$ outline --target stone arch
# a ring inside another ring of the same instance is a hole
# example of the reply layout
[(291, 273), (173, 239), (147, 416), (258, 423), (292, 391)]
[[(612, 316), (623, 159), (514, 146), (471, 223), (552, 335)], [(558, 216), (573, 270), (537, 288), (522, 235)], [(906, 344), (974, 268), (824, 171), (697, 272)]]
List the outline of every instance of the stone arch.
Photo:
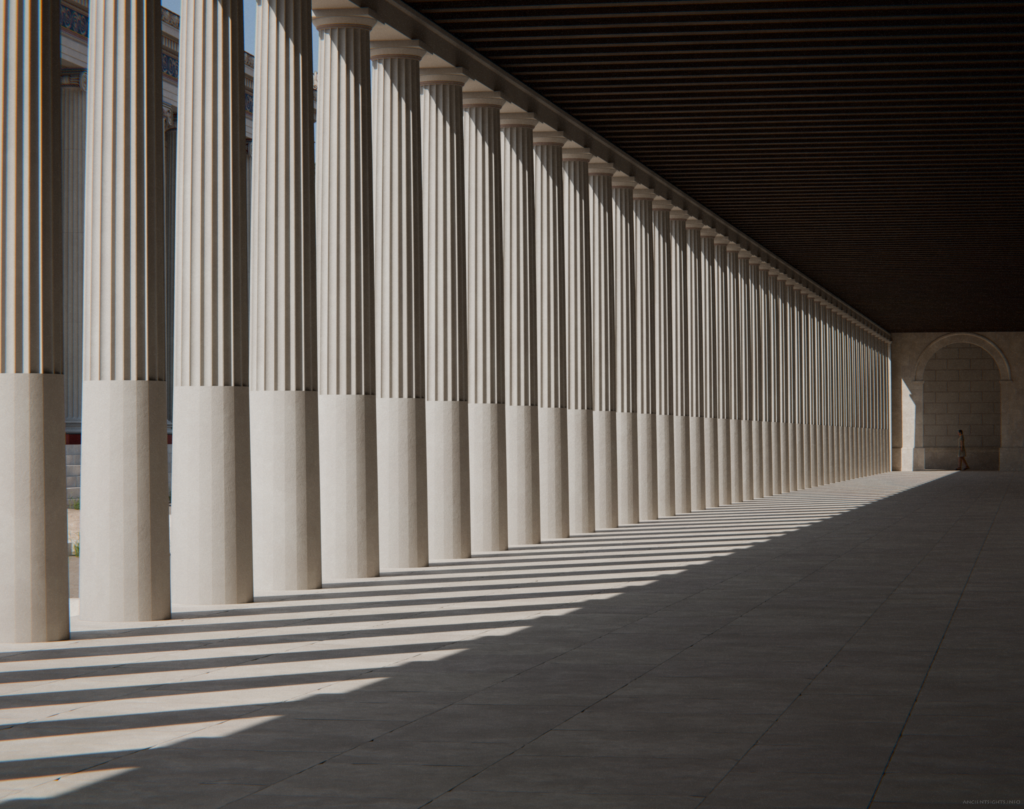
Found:
[(992, 358), (1000, 375), (1000, 382), (1011, 382), (1011, 373), (1009, 364), (1001, 350), (991, 341), (980, 335), (969, 333), (951, 333), (935, 340), (924, 349), (917, 361), (915, 372), (915, 381), (923, 382), (925, 378), (925, 371), (928, 363), (937, 352), (944, 348), (957, 344), (968, 344), (978, 346), (987, 352)]

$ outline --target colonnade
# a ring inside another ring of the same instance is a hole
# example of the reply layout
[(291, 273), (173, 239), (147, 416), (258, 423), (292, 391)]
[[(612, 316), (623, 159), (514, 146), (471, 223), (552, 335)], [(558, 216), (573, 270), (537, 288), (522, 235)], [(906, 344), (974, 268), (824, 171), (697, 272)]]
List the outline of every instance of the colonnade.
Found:
[[(164, 232), (159, 3), (92, 0), (87, 101), (84, 364), (82, 619), (108, 622), (168, 618), (171, 603), (244, 603), (257, 592), (314, 588), (329, 582), (729, 504), (889, 470), (887, 336), (810, 284), (752, 253), (677, 204), (375, 19), (367, 10), (308, 0), (261, 0), (257, 23), (251, 214), (247, 214), (240, 0), (183, 0), (175, 233)], [(45, 221), (60, 206), (59, 183), (39, 181), (59, 161), (59, 128), (53, 107), (37, 101), (58, 98), (57, 57), (40, 48), (19, 53), (19, 81), (4, 84), (3, 167), (23, 198), (4, 200), (0, 407), (0, 498), (6, 566), (0, 576), (2, 640), (54, 639), (68, 636), (63, 513), (60, 254)], [(34, 31), (57, 29), (50, 5), (6, 1), (5, 58)], [(174, 238), (174, 369), (165, 368), (163, 240)], [(176, 387), (173, 531), (169, 530), (165, 435), (168, 370)], [(310, 14), (320, 35), (316, 153), (314, 158)]]

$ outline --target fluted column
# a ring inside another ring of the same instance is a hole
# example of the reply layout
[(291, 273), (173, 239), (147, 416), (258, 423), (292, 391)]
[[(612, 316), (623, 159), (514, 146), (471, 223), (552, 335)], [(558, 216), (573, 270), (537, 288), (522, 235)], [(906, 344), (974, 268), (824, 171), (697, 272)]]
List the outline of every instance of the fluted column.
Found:
[(508, 515), (506, 457), (504, 310), (504, 283), (502, 231), (500, 108), (504, 100), (496, 93), (470, 92), (463, 94), (464, 125), (467, 282), (468, 401), (471, 543), (473, 552), (482, 553), (506, 550), (508, 546)]
[(428, 527), (424, 358), (424, 277), (420, 91), (420, 60), (425, 52), (412, 40), (371, 41), (371, 57), (376, 64), (373, 73), (374, 253), (376, 288), (376, 320), (378, 461), (380, 557), (381, 568), (425, 567), (428, 559)]
[(795, 286), (793, 292), (794, 331), (793, 340), (795, 356), (794, 393), (795, 416), (794, 421), (796, 440), (796, 488), (800, 490), (808, 488), (807, 475), (808, 456), (807, 435), (804, 429), (806, 421), (806, 407), (805, 394), (807, 378), (806, 367), (806, 345), (804, 337), (804, 326), (803, 289), (799, 286)]
[(725, 282), (727, 286), (727, 297), (726, 301), (727, 317), (726, 325), (728, 374), (726, 411), (729, 445), (729, 484), (730, 503), (743, 501), (742, 486), (742, 426), (741, 422), (742, 390), (742, 328), (740, 304), (739, 246), (730, 241), (726, 246)]
[(713, 241), (714, 254), (711, 268), (713, 273), (715, 317), (715, 363), (716, 387), (715, 429), (717, 441), (717, 467), (718, 505), (732, 504), (732, 463), (731, 398), (733, 385), (731, 353), (733, 346), (731, 331), (731, 287), (728, 260), (728, 238), (717, 234)]
[(690, 443), (689, 452), (690, 506), (692, 512), (708, 508), (706, 477), (707, 467), (705, 440), (705, 424), (708, 407), (709, 392), (706, 356), (707, 325), (708, 321), (706, 289), (703, 254), (703, 222), (693, 217), (688, 217), (686, 223), (687, 341), (688, 358), (687, 369), (690, 408), (689, 429)]
[(639, 495), (639, 469), (637, 423), (637, 394), (636, 297), (633, 194), (636, 182), (621, 172), (612, 178), (613, 243), (615, 275), (616, 345), (616, 439), (618, 519), (620, 525), (634, 524), (640, 520)]
[(255, 591), (310, 589), (321, 586), (321, 537), (316, 336), (315, 265), (311, 14), (309, 0), (261, 0), (257, 13), (254, 93), (250, 291), (250, 395), (254, 578)]
[(375, 18), (362, 9), (318, 9), (313, 20), (319, 32), (319, 62), (317, 104), (318, 127), (316, 173), (318, 420), (320, 473), (322, 579), (332, 582), (348, 578), (377, 576), (379, 567), (373, 216), (373, 170), (371, 128), (371, 72), (369, 33)]
[(63, 363), (66, 433), (81, 433), (83, 370), (83, 338), (84, 224), (86, 131), (86, 94), (87, 72), (78, 69), (64, 71), (61, 76), (61, 102), (60, 115), (61, 137), (61, 176), (63, 275)]
[(770, 448), (771, 490), (765, 494), (777, 495), (783, 492), (782, 480), (783, 460), (782, 394), (784, 378), (781, 319), (780, 278), (777, 269), (769, 267), (768, 276), (768, 295), (767, 304), (769, 323), (768, 375), (770, 396)]
[(55, 3), (25, 3), (20, 0), (5, 0), (0, 17), (0, 37), (5, 65), (0, 94), (4, 114), (0, 127), (0, 165), (5, 183), (0, 203), (0, 485), (0, 643), (62, 640), (68, 637), (67, 534), (63, 445), (64, 415), (62, 313), (60, 62), (59, 6)]
[(595, 529), (594, 389), (593, 345), (596, 334), (592, 316), (593, 294), (592, 289), (589, 162), (593, 155), (581, 148), (566, 148), (562, 150), (565, 263), (567, 416), (569, 468), (569, 529), (572, 534), (592, 533)]
[(158, 620), (170, 616), (164, 286), (164, 210), (161, 9), (158, 0), (144, 0), (127, 6), (115, 0), (94, 0), (90, 7), (90, 26), (85, 241), (82, 531), (90, 540), (80, 568), (81, 617), (97, 621)]
[(633, 190), (633, 228), (636, 313), (635, 317), (636, 333), (635, 343), (636, 405), (639, 510), (639, 520), (658, 519), (658, 454), (656, 403), (657, 388), (656, 341), (657, 315), (655, 270), (654, 265), (653, 202), (655, 195), (650, 189), (639, 186)]
[(737, 262), (737, 324), (738, 388), (736, 417), (739, 423), (739, 436), (740, 440), (739, 459), (740, 500), (753, 500), (753, 456), (752, 445), (753, 435), (750, 410), (751, 380), (751, 354), (750, 331), (754, 322), (751, 307), (749, 257), (746, 251), (739, 251)]
[(705, 392), (705, 416), (702, 422), (703, 430), (705, 503), (707, 508), (720, 506), (718, 415), (720, 395), (720, 342), (718, 333), (720, 317), (719, 305), (720, 294), (715, 261), (715, 230), (705, 226), (701, 231), (701, 278), (704, 339), (702, 343), (704, 388)]
[(508, 498), (508, 545), (536, 544), (540, 542), (540, 501), (537, 410), (536, 263), (534, 197), (533, 116), (521, 113), (501, 114), (502, 198), (504, 281), (507, 486)]
[(460, 69), (428, 69), (420, 71), (424, 201), (425, 351), (428, 525), (429, 559), (469, 558), (471, 552), (469, 438), (467, 399), (466, 261), (464, 157), (462, 95), (466, 77)]
[(670, 210), (667, 276), (667, 334), (666, 338), (669, 365), (667, 381), (671, 405), (673, 446), (672, 451), (675, 514), (691, 512), (690, 425), (691, 409), (690, 378), (689, 321), (689, 290), (687, 252), (687, 212), (673, 206)]
[[(177, 190), (178, 110), (164, 109), (163, 128), (164, 132), (164, 279), (166, 368), (169, 375), (173, 372), (175, 361), (175, 274)], [(173, 378), (169, 378), (167, 388), (167, 420), (169, 432), (173, 422), (174, 387)], [(179, 80), (179, 106), (184, 99), (180, 95), (181, 85)]]
[(676, 365), (677, 361), (673, 348), (672, 305), (672, 243), (670, 214), (672, 203), (662, 198), (656, 198), (652, 206), (652, 240), (653, 244), (652, 265), (654, 312), (653, 344), (655, 393), (654, 398), (656, 447), (657, 513), (660, 518), (677, 514), (675, 472), (675, 418), (673, 402), (674, 377), (684, 372), (682, 364)]
[(534, 164), (536, 235), (538, 411), (538, 430), (541, 539), (569, 537), (569, 470), (567, 408), (566, 345), (566, 302), (562, 148), (567, 138), (543, 125), (534, 130)]
[(750, 444), (751, 498), (758, 499), (765, 497), (765, 473), (768, 463), (765, 438), (765, 395), (764, 354), (765, 348), (763, 298), (763, 275), (760, 260), (753, 256), (746, 256), (749, 303), (748, 345), (749, 367), (748, 380), (749, 384), (748, 407), (751, 435)]
[(243, 603), (253, 598), (252, 520), (248, 370), (247, 246), (245, 242), (245, 135), (242, 0), (184, 0), (180, 22), (179, 139), (181, 158), (177, 163), (177, 216), (174, 317), (175, 453), (173, 468), (174, 517), (171, 534), (172, 592), (174, 602), (197, 604)]
[(780, 274), (777, 279), (778, 305), (779, 381), (779, 409), (780, 431), (779, 447), (780, 465), (780, 489), (783, 494), (793, 491), (791, 475), (792, 452), (791, 447), (792, 432), (791, 427), (791, 370), (792, 366), (791, 355), (792, 344), (789, 317), (789, 294), (791, 287), (786, 278)]
[(618, 525), (617, 449), (616, 432), (616, 372), (617, 356), (615, 290), (616, 286), (613, 232), (612, 176), (615, 172), (614, 166), (595, 158), (589, 165), (590, 238), (592, 276), (593, 368), (595, 529), (611, 528)]

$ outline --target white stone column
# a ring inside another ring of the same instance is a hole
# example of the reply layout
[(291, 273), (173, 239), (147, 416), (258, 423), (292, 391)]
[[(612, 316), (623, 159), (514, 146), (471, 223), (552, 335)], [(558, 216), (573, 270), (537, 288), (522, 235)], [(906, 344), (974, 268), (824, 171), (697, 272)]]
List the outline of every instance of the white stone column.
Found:
[(654, 242), (652, 216), (654, 192), (640, 185), (633, 189), (633, 224), (635, 299), (635, 353), (638, 492), (638, 514), (641, 521), (657, 519), (659, 515), (658, 500), (658, 477), (656, 397), (657, 392), (656, 339), (657, 320), (656, 285), (654, 263)]
[(589, 161), (593, 157), (587, 150), (573, 146), (562, 150), (563, 168), (563, 209), (564, 213), (567, 412), (569, 470), (569, 529), (572, 534), (592, 533), (596, 528), (595, 509), (594, 402), (594, 345), (596, 334), (592, 314), (594, 294), (592, 288)]
[(703, 339), (702, 343), (705, 416), (702, 421), (703, 431), (705, 502), (707, 508), (717, 507), (721, 504), (719, 482), (719, 446), (717, 420), (719, 401), (719, 385), (720, 345), (718, 332), (720, 316), (719, 311), (719, 290), (715, 260), (715, 231), (708, 226), (701, 229), (701, 298)]
[[(175, 266), (176, 240), (178, 117), (177, 111), (164, 108), (163, 114), (164, 150), (164, 257), (165, 345), (166, 357), (165, 366), (170, 376), (175, 366)], [(169, 378), (167, 388), (167, 417), (168, 433), (171, 433), (173, 421), (174, 388), (173, 379)], [(172, 457), (172, 446), (167, 453)]]
[(170, 617), (164, 286), (164, 217), (161, 7), (156, 0), (139, 1), (129, 13), (117, 0), (94, 0), (90, 7), (90, 26), (85, 241), (82, 535), (89, 541), (80, 566), (81, 618), (96, 621), (158, 620)]
[(616, 283), (613, 234), (612, 185), (614, 166), (594, 158), (588, 167), (589, 183), (591, 265), (592, 269), (593, 375), (594, 474), (595, 530), (618, 526), (617, 451), (616, 428), (616, 377), (617, 355), (615, 295)]
[(675, 513), (679, 514), (691, 512), (690, 422), (692, 413), (690, 386), (691, 371), (689, 365), (691, 361), (688, 332), (690, 326), (687, 231), (686, 222), (689, 214), (674, 206), (669, 213), (669, 233), (667, 275), (667, 336), (669, 371), (667, 380), (671, 405), (673, 446), (672, 451)]
[(63, 365), (66, 433), (81, 433), (83, 371), (83, 336), (84, 226), (86, 131), (86, 94), (87, 72), (78, 69), (64, 71), (61, 76), (61, 106), (60, 110), (61, 148), (62, 245), (63, 255)]
[(794, 285), (791, 292), (793, 372), (793, 414), (794, 436), (794, 490), (806, 489), (805, 476), (805, 449), (803, 431), (803, 386), (805, 378), (803, 366), (803, 338), (801, 304), (801, 290), (799, 285)]
[(780, 275), (778, 279), (779, 303), (780, 378), (780, 460), (781, 472), (780, 487), (783, 494), (795, 491), (792, 473), (794, 460), (793, 447), (794, 438), (792, 428), (792, 338), (790, 301), (791, 283), (787, 277)]
[(474, 553), (498, 552), (508, 549), (508, 515), (506, 459), (504, 308), (504, 281), (502, 237), (500, 108), (504, 102), (499, 94), (483, 91), (463, 93), (463, 119), (465, 159), (465, 190), (467, 277), (467, 367), (469, 440), (471, 547)]
[(567, 409), (566, 342), (566, 300), (562, 150), (566, 137), (542, 124), (534, 130), (534, 169), (537, 302), (537, 360), (538, 444), (541, 526), (541, 539), (569, 537), (569, 463)]
[(370, 33), (375, 18), (362, 9), (316, 9), (314, 22), (319, 32), (319, 60), (317, 106), (318, 127), (316, 173), (318, 419), (320, 474), (322, 578), (329, 583), (349, 578), (377, 576), (379, 568), (377, 433), (376, 425), (375, 312), (373, 244), (373, 188)]
[(618, 509), (619, 525), (635, 524), (640, 520), (639, 493), (639, 468), (637, 422), (637, 356), (635, 255), (633, 225), (633, 191), (636, 185), (635, 180), (618, 171), (612, 178), (613, 238), (615, 271), (616, 349), (616, 418)]
[(677, 514), (675, 471), (675, 418), (673, 400), (674, 378), (684, 372), (682, 364), (678, 364), (673, 349), (672, 298), (672, 241), (670, 213), (674, 205), (664, 198), (655, 198), (652, 208), (654, 331), (653, 340), (655, 395), (657, 475), (657, 513), (660, 518)]
[(509, 545), (538, 544), (541, 538), (537, 395), (536, 291), (533, 130), (537, 122), (533, 115), (512, 112), (501, 114), (502, 199), (504, 278), (507, 485)]
[(772, 485), (771, 494), (776, 495), (784, 492), (783, 477), (786, 466), (785, 456), (783, 395), (785, 378), (785, 368), (783, 348), (783, 331), (781, 294), (784, 286), (777, 270), (773, 267), (769, 274), (769, 306), (771, 326), (770, 350), (771, 368), (770, 374), (772, 419), (771, 424), (771, 471)]
[(61, 205), (61, 110), (59, 5), (55, 3), (25, 3), (20, 0), (5, 0), (0, 13), (0, 42), (3, 46), (4, 72), (0, 95), (4, 115), (0, 125), (0, 164), (5, 182), (0, 204), (0, 467), (0, 643), (11, 643), (62, 640), (69, 636), (66, 499), (63, 439), (65, 406), (63, 384)]
[(471, 552), (469, 443), (467, 389), (466, 265), (464, 154), (462, 95), (466, 77), (460, 68), (420, 70), (423, 167), (425, 338), (428, 531), (430, 560), (468, 558)]
[(425, 406), (423, 200), (421, 155), (420, 60), (425, 53), (415, 40), (376, 40), (371, 32), (371, 58), (374, 62), (372, 95), (374, 190), (374, 249), (376, 309), (378, 467), (380, 562), (382, 569), (422, 567), (428, 562), (428, 523)]
[(750, 393), (752, 496), (756, 500), (766, 496), (767, 471), (770, 461), (770, 446), (766, 426), (766, 390), (765, 353), (767, 349), (765, 335), (764, 284), (766, 273), (761, 270), (761, 261), (752, 255), (747, 260), (749, 279), (750, 301), (750, 381), (751, 389)]
[(321, 533), (316, 335), (315, 210), (312, 125), (313, 121), (311, 14), (309, 0), (262, 0), (257, 12), (254, 93), (250, 286), (250, 398), (254, 581), (255, 592), (319, 588), (321, 584)]
[(733, 347), (733, 340), (730, 332), (731, 320), (730, 314), (731, 288), (728, 264), (728, 249), (729, 241), (726, 236), (716, 235), (713, 243), (714, 255), (713, 267), (715, 291), (715, 340), (716, 405), (714, 423), (717, 442), (717, 465), (718, 505), (732, 504), (732, 459), (731, 400), (733, 381), (731, 377), (732, 365), (729, 358)]
[(724, 281), (726, 285), (726, 344), (727, 372), (726, 424), (728, 430), (729, 452), (729, 490), (730, 502), (741, 502), (743, 498), (742, 489), (742, 427), (741, 423), (742, 365), (741, 355), (743, 343), (740, 310), (739, 245), (730, 242), (725, 246), (726, 258)]
[(740, 498), (745, 501), (753, 499), (754, 455), (753, 447), (754, 437), (751, 402), (752, 380), (752, 355), (751, 332), (757, 326), (751, 299), (752, 295), (750, 282), (749, 253), (742, 251), (738, 254), (737, 277), (738, 291), (737, 312), (737, 336), (739, 343), (737, 353), (739, 360), (739, 388), (737, 417), (740, 431), (739, 469), (740, 481)]
[(245, 241), (245, 98), (241, 0), (184, 0), (180, 22), (179, 118), (176, 233), (174, 360), (175, 404), (173, 486), (174, 517), (171, 534), (171, 577), (173, 602), (190, 604), (248, 603), (253, 596), (252, 519), (248, 369), (248, 247)]
[(686, 221), (686, 260), (688, 364), (687, 371), (690, 406), (689, 432), (690, 436), (690, 511), (704, 510), (708, 507), (706, 478), (707, 466), (705, 442), (705, 423), (708, 410), (709, 391), (706, 356), (707, 324), (707, 300), (703, 253), (703, 222), (693, 217), (688, 217)]

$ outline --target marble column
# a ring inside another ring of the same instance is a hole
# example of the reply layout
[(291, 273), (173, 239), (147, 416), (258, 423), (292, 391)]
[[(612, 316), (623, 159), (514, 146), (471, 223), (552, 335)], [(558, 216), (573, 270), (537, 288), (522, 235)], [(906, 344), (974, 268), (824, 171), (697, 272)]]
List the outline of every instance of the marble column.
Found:
[(721, 397), (721, 342), (719, 333), (721, 316), (721, 292), (715, 257), (715, 241), (717, 234), (709, 226), (701, 229), (701, 306), (703, 310), (703, 385), (705, 389), (705, 416), (702, 421), (703, 432), (705, 500), (706, 507), (711, 508), (721, 506), (718, 416)]
[[(164, 291), (166, 336), (165, 334), (166, 368), (170, 375), (174, 368), (175, 340), (175, 274), (177, 189), (178, 111), (165, 108), (163, 124), (164, 134), (164, 248)], [(172, 378), (167, 386), (167, 422), (169, 435), (173, 422), (174, 385)], [(179, 108), (183, 101), (179, 80)], [(167, 453), (173, 454), (170, 446)], [(179, 58), (181, 64), (185, 59)]]
[(466, 76), (460, 68), (420, 70), (423, 171), (424, 271), (425, 312), (426, 458), (429, 556), (430, 560), (469, 558), (471, 550), (470, 488), (467, 365), (465, 196), (462, 94)]
[(727, 378), (728, 382), (725, 414), (729, 445), (729, 492), (730, 502), (742, 502), (742, 427), (741, 423), (742, 371), (741, 351), (743, 343), (740, 313), (739, 245), (730, 242), (725, 246), (726, 256), (724, 280), (726, 287), (726, 340)]
[(739, 422), (740, 438), (739, 465), (740, 487), (740, 499), (745, 501), (753, 499), (754, 456), (753, 446), (754, 436), (751, 401), (752, 383), (752, 355), (751, 332), (756, 326), (755, 314), (752, 307), (750, 279), (749, 254), (742, 250), (738, 255), (737, 279), (738, 293), (737, 308), (738, 314), (737, 323), (739, 388), (737, 418)]
[(593, 157), (588, 151), (574, 146), (562, 149), (563, 167), (563, 208), (564, 214), (567, 413), (569, 469), (569, 529), (571, 534), (592, 533), (596, 528), (595, 509), (594, 400), (594, 345), (596, 334), (592, 313), (594, 294), (592, 287), (589, 162)]
[(318, 588), (321, 584), (321, 532), (316, 335), (315, 212), (313, 157), (313, 112), (311, 14), (309, 0), (262, 0), (257, 10), (254, 93), (250, 286), (250, 398), (254, 581), (255, 593)]
[(687, 351), (687, 375), (690, 407), (689, 430), (690, 441), (689, 452), (690, 506), (692, 511), (703, 510), (708, 507), (706, 478), (707, 466), (705, 443), (705, 423), (708, 410), (709, 391), (706, 358), (707, 322), (707, 304), (703, 252), (703, 222), (693, 217), (687, 217), (686, 224)]
[(562, 149), (566, 141), (565, 136), (542, 124), (534, 130), (534, 165), (536, 270), (538, 447), (541, 529), (541, 539), (564, 538), (569, 536), (569, 463), (567, 407), (566, 348), (566, 301)]
[(677, 363), (673, 348), (672, 310), (673, 306), (671, 211), (674, 205), (666, 199), (655, 198), (652, 208), (654, 330), (653, 338), (656, 430), (657, 484), (658, 517), (674, 516), (678, 510), (676, 499), (675, 420), (673, 397), (675, 376), (683, 373), (683, 367)]
[(655, 193), (641, 185), (633, 189), (633, 225), (635, 296), (635, 352), (638, 507), (639, 520), (656, 520), (659, 516), (658, 498), (657, 413), (656, 401), (657, 389), (657, 314), (652, 205)]
[(508, 505), (507, 501), (503, 251), (502, 240), (501, 142), (500, 109), (504, 102), (500, 95), (485, 91), (463, 92), (463, 115), (465, 170), (467, 341), (467, 371), (469, 444), (471, 548), (474, 553), (498, 552), (508, 549)]
[(164, 217), (161, 7), (157, 0), (141, 0), (128, 8), (115, 0), (93, 0), (90, 6), (90, 28), (85, 223), (82, 533), (89, 541), (80, 566), (80, 616), (90, 621), (149, 621), (170, 617), (164, 282)]
[(772, 474), (772, 494), (776, 495), (788, 490), (784, 486), (784, 474), (787, 464), (785, 456), (784, 398), (785, 378), (785, 366), (781, 293), (784, 285), (776, 268), (772, 268), (770, 275), (770, 289), (769, 304), (771, 324), (771, 375), (772, 416), (771, 435)]
[(668, 300), (667, 313), (669, 374), (667, 381), (671, 405), (673, 446), (672, 451), (675, 513), (679, 514), (691, 512), (690, 422), (692, 413), (690, 385), (691, 372), (689, 366), (691, 361), (688, 331), (690, 327), (687, 228), (688, 213), (673, 206), (669, 213), (669, 242), (667, 272), (667, 288)]
[(780, 274), (778, 278), (779, 312), (780, 387), (780, 467), (781, 471), (780, 486), (782, 494), (794, 491), (791, 473), (793, 460), (792, 445), (792, 398), (791, 394), (792, 376), (792, 336), (789, 304), (791, 285), (788, 278)]
[(749, 399), (751, 426), (751, 459), (752, 481), (751, 498), (758, 499), (765, 497), (766, 472), (769, 462), (766, 422), (765, 333), (763, 291), (765, 274), (761, 269), (761, 261), (752, 255), (747, 257), (749, 279), (750, 311), (749, 338), (750, 342), (750, 394)]
[(802, 394), (805, 377), (803, 370), (803, 354), (802, 321), (800, 305), (801, 299), (801, 288), (795, 284), (791, 290), (791, 340), (793, 363), (792, 392), (793, 400), (793, 427), (794, 469), (793, 487), (795, 491), (805, 489), (804, 444), (802, 431), (803, 413), (803, 398)]
[(177, 163), (177, 215), (174, 316), (175, 320), (174, 380), (177, 411), (174, 427), (175, 462), (173, 467), (174, 517), (170, 538), (172, 598), (178, 604), (221, 604), (249, 602), (253, 596), (252, 519), (248, 363), (247, 246), (245, 242), (245, 121), (242, 1), (238, 0), (184, 0), (180, 21), (179, 136), (180, 159)]
[(504, 279), (504, 292), (508, 538), (509, 545), (538, 544), (541, 536), (537, 396), (536, 289), (533, 129), (538, 121), (530, 114), (511, 112), (501, 114), (502, 199)]
[(636, 295), (633, 194), (637, 182), (618, 171), (612, 179), (613, 240), (615, 280), (616, 342), (616, 442), (618, 510), (619, 525), (635, 524), (640, 520), (638, 439), (637, 430), (637, 396)]
[(424, 357), (424, 275), (420, 92), (420, 60), (425, 53), (414, 40), (374, 40), (371, 33), (371, 58), (374, 62), (372, 95), (374, 190), (374, 243), (377, 365), (378, 491), (388, 496), (381, 499), (379, 511), (380, 561), (382, 569), (396, 569), (426, 566), (428, 559), (428, 529)]
[(376, 21), (362, 9), (316, 9), (314, 22), (319, 32), (319, 64), (317, 102), (318, 127), (316, 173), (318, 421), (320, 474), (322, 579), (331, 582), (350, 578), (375, 576), (379, 573), (378, 485), (376, 412), (375, 311), (373, 245), (373, 188), (370, 31)]
[(593, 394), (595, 530), (618, 526), (617, 453), (616, 426), (616, 376), (617, 354), (615, 296), (616, 283), (613, 226), (612, 177), (615, 172), (614, 166), (595, 158), (588, 164), (589, 189), (593, 340), (591, 344), (593, 355)]
[(5, 0), (0, 15), (0, 41), (4, 50), (5, 69), (0, 94), (4, 115), (0, 127), (0, 164), (5, 182), (0, 204), (0, 462), (0, 643), (65, 640), (69, 635), (66, 501), (63, 446), (64, 402), (63, 379), (61, 205), (61, 115), (59, 7), (56, 3), (25, 3), (20, 0)]
[(85, 171), (86, 137), (86, 96), (87, 72), (78, 69), (64, 71), (61, 76), (61, 106), (60, 110), (63, 279), (63, 363), (66, 433), (81, 433), (83, 369), (83, 340), (82, 321), (84, 310), (83, 292)]
[(726, 236), (716, 235), (714, 242), (713, 282), (715, 287), (715, 330), (716, 350), (714, 355), (716, 379), (716, 403), (714, 424), (717, 442), (717, 468), (718, 506), (733, 503), (731, 405), (731, 399), (733, 387), (731, 353), (733, 345), (731, 330), (732, 320), (730, 316), (731, 288), (728, 264), (728, 251), (729, 241)]

